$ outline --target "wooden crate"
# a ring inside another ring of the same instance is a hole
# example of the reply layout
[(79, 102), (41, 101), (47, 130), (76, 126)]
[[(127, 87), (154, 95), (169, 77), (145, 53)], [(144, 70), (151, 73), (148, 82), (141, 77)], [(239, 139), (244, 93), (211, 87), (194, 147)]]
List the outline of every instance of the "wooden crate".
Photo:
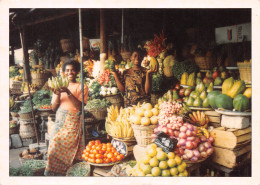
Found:
[(222, 126), (220, 125), (221, 121), (221, 114), (220, 114), (215, 111), (204, 111), (204, 112), (209, 118), (209, 126), (212, 126), (216, 128)]
[(212, 156), (212, 161), (228, 168), (233, 168), (237, 166), (240, 163), (251, 158), (251, 143), (248, 143), (242, 147), (232, 150), (227, 149), (218, 147), (214, 147), (214, 152)]
[(250, 127), (243, 129), (227, 129), (224, 127), (219, 127), (213, 129), (210, 134), (213, 136), (214, 140), (213, 144), (214, 146), (228, 149), (232, 150), (240, 147), (251, 142), (251, 127)]

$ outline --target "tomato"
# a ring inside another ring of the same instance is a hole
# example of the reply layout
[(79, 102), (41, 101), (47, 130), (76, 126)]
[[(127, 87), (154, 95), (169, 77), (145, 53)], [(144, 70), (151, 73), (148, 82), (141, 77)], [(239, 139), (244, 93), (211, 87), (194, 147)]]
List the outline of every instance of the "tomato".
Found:
[(93, 146), (95, 143), (95, 141), (91, 141), (87, 144), (90, 146)]
[(91, 149), (90, 146), (86, 146), (86, 149), (85, 149), (88, 153)]
[(101, 150), (102, 149), (102, 145), (98, 145), (97, 147), (96, 145), (96, 150)]
[(99, 140), (95, 140), (95, 144), (97, 145), (101, 144), (101, 141)]
[(85, 156), (88, 157), (89, 156), (89, 152), (85, 152)]
[(118, 161), (117, 160), (117, 158), (116, 157), (112, 157), (111, 161), (114, 162)]
[(83, 152), (84, 154), (86, 151), (86, 149), (84, 149)]
[(122, 160), (121, 156), (119, 155), (116, 156), (116, 157), (118, 161)]
[(91, 153), (90, 155), (89, 153), (89, 158), (93, 158), (91, 159), (95, 158), (95, 154)]
[(107, 147), (108, 146), (112, 147), (112, 144), (111, 143), (107, 143)]
[(103, 155), (105, 159), (107, 157), (107, 153), (106, 153)]
[(96, 159), (96, 163), (100, 164), (104, 162), (103, 161), (102, 159)]
[(111, 147), (107, 147), (106, 151), (108, 151), (108, 152), (112, 151)]
[(102, 159), (104, 156), (101, 154), (97, 154), (94, 156), (98, 159)]
[(104, 154), (105, 152), (101, 150), (99, 150), (98, 153), (100, 154)]
[(94, 145), (90, 148), (95, 149), (96, 149), (96, 145)]
[(110, 158), (106, 158), (105, 161), (107, 163), (111, 163), (111, 159)]
[(96, 154), (99, 152), (95, 149), (93, 149), (93, 153)]
[(116, 150), (113, 146), (111, 149), (112, 152), (116, 152)]
[(120, 153), (116, 151), (115, 153), (114, 151), (114, 155), (116, 158), (116, 156), (120, 155)]
[(118, 155), (121, 157), (122, 160), (125, 156), (122, 154)]
[(113, 157), (113, 153), (111, 152), (107, 154), (107, 158), (112, 158)]
[(85, 158), (86, 157), (84, 153), (82, 154), (82, 158)]

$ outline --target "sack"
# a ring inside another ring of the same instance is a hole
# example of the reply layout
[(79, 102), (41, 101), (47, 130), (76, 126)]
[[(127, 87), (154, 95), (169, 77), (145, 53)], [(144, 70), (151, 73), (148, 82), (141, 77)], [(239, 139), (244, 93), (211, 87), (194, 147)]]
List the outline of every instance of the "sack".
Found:
[(158, 132), (156, 136), (155, 143), (158, 147), (161, 147), (164, 152), (168, 153), (173, 151), (177, 145), (178, 141), (177, 139), (171, 139), (168, 135), (163, 132)]

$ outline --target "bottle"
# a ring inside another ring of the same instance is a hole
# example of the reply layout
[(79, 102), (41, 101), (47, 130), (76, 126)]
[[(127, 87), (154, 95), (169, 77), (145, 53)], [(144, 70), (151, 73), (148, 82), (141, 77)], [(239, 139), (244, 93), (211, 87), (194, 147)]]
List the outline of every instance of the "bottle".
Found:
[(211, 174), (211, 175), (209, 176), (214, 177), (214, 169), (213, 171), (212, 169)]
[(205, 177), (209, 177), (210, 175), (210, 170), (208, 168), (206, 171)]

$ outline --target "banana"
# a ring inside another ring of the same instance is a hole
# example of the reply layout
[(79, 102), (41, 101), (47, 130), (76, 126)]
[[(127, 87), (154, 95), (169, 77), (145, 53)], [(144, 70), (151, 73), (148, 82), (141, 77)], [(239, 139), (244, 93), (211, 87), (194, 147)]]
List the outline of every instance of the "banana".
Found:
[(192, 112), (193, 116), (194, 116), (195, 120), (199, 120), (198, 119), (196, 112), (194, 112), (196, 111)]
[(209, 138), (209, 134), (210, 135), (208, 130), (205, 128), (200, 128), (202, 131), (204, 136), (205, 134), (206, 138)]
[(190, 117), (192, 122), (195, 123), (196, 123), (197, 120), (196, 120), (192, 114), (189, 114), (189, 118)]
[(199, 111), (197, 111), (197, 121), (200, 121), (201, 119), (201, 112)]

